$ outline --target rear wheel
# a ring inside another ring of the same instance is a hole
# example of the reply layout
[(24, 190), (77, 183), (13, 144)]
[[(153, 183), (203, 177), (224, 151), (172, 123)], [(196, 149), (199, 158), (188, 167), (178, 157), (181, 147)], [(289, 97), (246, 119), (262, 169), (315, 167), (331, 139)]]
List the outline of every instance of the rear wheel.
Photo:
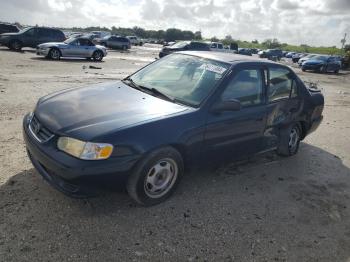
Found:
[(333, 72), (336, 74), (340, 73), (339, 72), (339, 69), (338, 69)]
[(103, 53), (100, 51), (96, 51), (94, 52), (92, 57), (94, 61), (99, 61), (97, 62), (102, 61), (103, 57)]
[(52, 50), (51, 48), (48, 54), (48, 57), (53, 60), (59, 60), (61, 56), (61, 55), (60, 51), (56, 48), (52, 48)]
[(279, 144), (277, 149), (277, 153), (282, 156), (291, 156), (297, 153), (298, 151), (301, 138), (301, 129), (299, 125), (297, 124), (293, 124), (288, 127), (280, 130), (280, 139)]
[(149, 206), (161, 203), (173, 193), (184, 172), (184, 166), (182, 158), (178, 151), (171, 147), (165, 147), (156, 150), (147, 155), (137, 166), (134, 171), (130, 176), (127, 183), (127, 190), (130, 196), (137, 202), (142, 205)]
[(9, 44), (10, 49), (17, 51), (20, 51), (22, 49), (22, 45), (23, 46), (21, 41), (17, 40), (13, 40), (10, 44), (10, 46)]

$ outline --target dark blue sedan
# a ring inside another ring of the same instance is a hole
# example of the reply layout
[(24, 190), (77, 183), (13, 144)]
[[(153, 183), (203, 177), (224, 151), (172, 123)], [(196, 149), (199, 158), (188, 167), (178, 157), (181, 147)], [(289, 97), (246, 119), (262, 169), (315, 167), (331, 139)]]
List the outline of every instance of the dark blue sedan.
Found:
[(321, 55), (317, 55), (303, 62), (301, 67), (302, 71), (308, 71), (306, 70), (314, 71), (322, 73), (331, 72), (338, 73), (341, 68), (341, 62), (336, 57)]
[(318, 91), (307, 88), (294, 72), (288, 67), (272, 62), (257, 60), (249, 57), (225, 53), (207, 52), (181, 52), (167, 56), (152, 63), (121, 81), (83, 88), (69, 89), (46, 96), (39, 100), (34, 111), (24, 117), (23, 125), (25, 142), (29, 157), (37, 170), (52, 186), (64, 193), (73, 197), (87, 197), (98, 180), (107, 179), (113, 183), (118, 177), (126, 177), (126, 187), (130, 196), (139, 203), (145, 205), (153, 205), (161, 202), (171, 195), (188, 167), (206, 162), (227, 160), (272, 150), (283, 156), (290, 156), (297, 153), (300, 141), (317, 128), (321, 121), (324, 102), (323, 95)]

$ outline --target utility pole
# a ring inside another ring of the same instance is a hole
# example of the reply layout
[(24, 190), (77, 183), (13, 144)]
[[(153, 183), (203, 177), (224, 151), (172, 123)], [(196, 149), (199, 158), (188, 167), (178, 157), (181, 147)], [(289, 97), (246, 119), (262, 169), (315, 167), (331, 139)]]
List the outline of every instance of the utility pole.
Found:
[(341, 48), (343, 55), (345, 51), (344, 48), (346, 42), (346, 38), (347, 34), (345, 32), (344, 37), (341, 41), (342, 45), (342, 48)]

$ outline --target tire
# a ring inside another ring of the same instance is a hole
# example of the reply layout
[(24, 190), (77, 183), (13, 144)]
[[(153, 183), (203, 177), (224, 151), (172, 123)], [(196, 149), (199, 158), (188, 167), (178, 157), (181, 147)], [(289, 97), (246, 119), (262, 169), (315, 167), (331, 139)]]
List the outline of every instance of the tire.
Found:
[(144, 159), (139, 162), (127, 181), (127, 189), (129, 196), (135, 200), (138, 203), (145, 206), (150, 206), (158, 204), (170, 197), (175, 190), (184, 172), (184, 165), (182, 157), (178, 151), (171, 147), (164, 147), (153, 151), (147, 155)]
[(277, 154), (281, 155), (282, 156), (290, 156), (295, 155), (298, 151), (301, 138), (301, 129), (300, 125), (296, 124), (293, 124), (288, 127), (284, 128), (280, 130), (280, 138), (279, 144), (277, 150)]
[(103, 57), (103, 53), (100, 51), (98, 50), (94, 52), (92, 56), (92, 57), (94, 61), (98, 61), (98, 62), (102, 61)]
[(302, 68), (302, 71), (305, 72), (306, 70)]
[(59, 49), (55, 48), (51, 48), (48, 54), (49, 59), (55, 60), (59, 60), (61, 56), (61, 53)]
[(21, 51), (21, 50), (23, 46), (22, 42), (18, 40), (14, 40), (9, 44), (9, 48), (12, 50), (17, 51)]
[(339, 72), (339, 69), (338, 69), (333, 72), (336, 74), (340, 73)]

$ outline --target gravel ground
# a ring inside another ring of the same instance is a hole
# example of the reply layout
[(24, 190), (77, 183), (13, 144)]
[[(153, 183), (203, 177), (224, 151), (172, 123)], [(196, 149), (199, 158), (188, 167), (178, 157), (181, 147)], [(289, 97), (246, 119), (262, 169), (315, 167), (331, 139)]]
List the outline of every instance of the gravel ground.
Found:
[[(299, 261), (350, 261), (350, 72), (343, 71), (339, 75), (327, 74), (304, 73), (295, 67), (296, 72), (305, 80), (318, 81), (326, 97), (325, 118), (320, 128), (302, 143), (298, 154), (290, 158), (279, 158), (273, 153), (256, 156), (243, 162), (228, 164), (212, 170), (196, 170), (186, 175), (173, 197), (160, 205), (148, 208), (135, 205), (124, 191), (109, 192), (96, 198), (85, 200), (70, 199), (48, 186), (33, 168), (26, 155), (21, 132), (21, 121), (24, 114), (31, 111), (37, 99), (45, 94), (65, 88), (120, 79), (151, 61), (158, 55), (159, 47), (151, 45), (132, 49), (128, 52), (110, 51), (103, 63), (95, 63), (84, 60), (73, 60), (49, 61), (35, 56), (33, 50), (29, 49), (21, 53), (12, 52), (0, 46), (0, 164), (0, 261)], [(103, 69), (89, 69), (90, 65), (101, 67)]]

